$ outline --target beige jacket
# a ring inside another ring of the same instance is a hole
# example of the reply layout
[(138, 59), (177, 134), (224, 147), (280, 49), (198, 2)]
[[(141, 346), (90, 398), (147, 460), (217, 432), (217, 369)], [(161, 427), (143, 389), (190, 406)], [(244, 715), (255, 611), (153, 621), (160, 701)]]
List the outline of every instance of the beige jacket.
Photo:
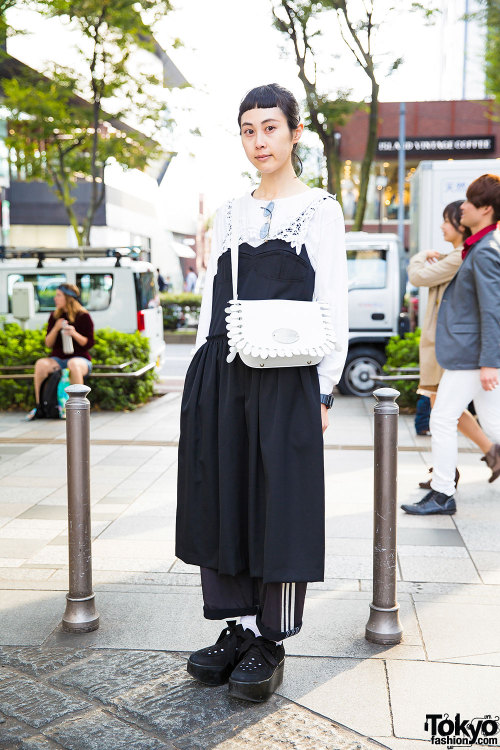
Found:
[(426, 251), (417, 254), (411, 258), (408, 269), (409, 282), (415, 286), (422, 286), (429, 287), (428, 301), (420, 339), (420, 379), (419, 388), (431, 387), (439, 384), (443, 371), (437, 361), (435, 353), (435, 341), (437, 320), (439, 309), (443, 295), (449, 283), (457, 272), (462, 262), (462, 247), (453, 250), (447, 255), (442, 255), (437, 262), (426, 263)]

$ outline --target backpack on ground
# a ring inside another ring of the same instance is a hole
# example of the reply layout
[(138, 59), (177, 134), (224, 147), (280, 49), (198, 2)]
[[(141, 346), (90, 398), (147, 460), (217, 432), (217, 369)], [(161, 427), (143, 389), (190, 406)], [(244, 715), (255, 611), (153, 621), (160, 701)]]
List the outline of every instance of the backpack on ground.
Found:
[(42, 383), (40, 391), (40, 404), (35, 416), (37, 418), (60, 419), (60, 411), (58, 401), (58, 387), (62, 373), (61, 369), (58, 369), (48, 375)]

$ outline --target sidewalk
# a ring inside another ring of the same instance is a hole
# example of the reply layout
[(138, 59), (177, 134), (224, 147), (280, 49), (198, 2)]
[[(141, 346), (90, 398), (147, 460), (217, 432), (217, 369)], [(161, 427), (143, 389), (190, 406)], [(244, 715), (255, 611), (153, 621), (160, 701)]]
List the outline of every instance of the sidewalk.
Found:
[[(202, 618), (199, 572), (174, 558), (176, 458), (180, 393), (170, 393), (129, 414), (92, 413), (92, 516), (94, 587), (102, 626), (94, 633), (73, 637), (59, 631), (67, 584), (65, 425), (61, 422), (24, 423), (19, 413), (0, 414), (0, 665), (0, 710), (7, 718), (0, 726), (0, 748), (128, 748), (216, 748), (228, 750), (249, 744), (257, 748), (373, 748), (370, 738), (393, 750), (431, 749), (430, 736), (424, 729), (426, 713), (460, 715), (462, 719), (500, 714), (500, 482), (487, 484), (488, 473), (474, 447), (461, 437), (460, 480), (456, 517), (417, 518), (398, 512), (398, 597), (405, 638), (392, 649), (369, 644), (363, 637), (371, 599), (373, 482), (372, 415), (374, 401), (337, 397), (325, 441), (327, 505), (326, 581), (309, 586), (302, 633), (287, 641), (286, 677), (278, 696), (263, 707), (229, 702), (224, 689), (204, 689), (186, 678), (182, 661), (189, 652), (212, 641), (221, 628)], [(417, 482), (426, 476), (431, 439), (415, 437), (412, 417), (400, 416), (399, 503), (421, 497)], [(101, 739), (92, 744), (92, 733), (102, 724)], [(233, 712), (227, 721), (220, 723), (229, 703)], [(21, 743), (21, 737), (38, 737)]]

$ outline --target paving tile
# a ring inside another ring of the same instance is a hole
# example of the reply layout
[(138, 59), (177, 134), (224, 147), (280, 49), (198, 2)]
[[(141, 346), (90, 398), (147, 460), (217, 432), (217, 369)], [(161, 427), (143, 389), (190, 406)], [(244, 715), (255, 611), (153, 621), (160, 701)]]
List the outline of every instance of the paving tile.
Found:
[(433, 746), (429, 741), (413, 740), (406, 738), (400, 738), (381, 736), (375, 736), (371, 735), (372, 739), (380, 743), (385, 747), (389, 748), (389, 750), (432, 750)]
[(29, 509), (19, 515), (19, 519), (32, 519), (55, 520), (67, 520), (68, 513), (67, 511), (67, 507), (62, 506), (44, 505), (36, 505)]
[[(18, 501), (10, 503), (8, 502), (0, 502), (0, 513), (0, 517), (12, 519), (15, 518), (34, 505), (31, 501), (27, 502), (16, 502)], [(24, 489), (24, 497), (26, 497), (26, 489)], [(3, 499), (0, 493), (0, 495), (0, 501)]]
[(74, 718), (44, 731), (47, 736), (55, 740), (68, 750), (92, 750), (110, 748), (114, 750), (175, 750), (170, 742), (158, 739), (143, 731), (139, 727), (133, 726), (101, 711), (96, 711), (80, 718)]
[[(169, 592), (164, 592), (160, 595), (149, 592), (134, 593), (134, 606), (130, 607), (130, 594), (126, 592), (110, 591), (100, 591), (96, 599), (96, 606), (101, 615), (99, 630), (78, 637), (83, 646), (92, 646), (105, 648), (123, 648), (137, 650), (145, 649), (165, 651), (183, 651), (190, 652), (214, 642), (221, 630), (221, 623), (203, 619), (203, 602), (200, 588), (192, 586), (188, 591), (179, 587), (171, 587)], [(73, 645), (75, 636), (63, 633), (59, 628), (47, 641), (47, 645)]]
[(459, 519), (457, 516), (456, 523), (465, 542), (469, 550), (495, 551), (500, 552), (500, 520), (484, 519)]
[(289, 639), (286, 645), (287, 651), (290, 655), (307, 656), (374, 658), (386, 658), (390, 659), (409, 658), (421, 659), (425, 657), (412, 604), (408, 601), (400, 601), (400, 617), (404, 632), (404, 638), (400, 645), (389, 647), (378, 646), (365, 640), (365, 628), (370, 613), (369, 604), (371, 599), (370, 595), (360, 598), (353, 593), (349, 598), (342, 598), (342, 592), (333, 592), (311, 591), (306, 598), (303, 628), (299, 634)]
[(492, 584), (500, 585), (500, 571), (481, 571), (481, 577), (484, 583), (489, 585)]
[(418, 619), (429, 659), (452, 661), (467, 664), (490, 664), (500, 666), (500, 604), (489, 604), (458, 602), (451, 599), (442, 602), (420, 601), (415, 602)]
[(19, 750), (58, 750), (62, 748), (62, 745), (57, 744), (53, 741), (41, 736), (36, 736), (22, 742), (19, 746)]
[(55, 569), (48, 568), (44, 569), (33, 569), (20, 566), (15, 568), (11, 567), (7, 568), (0, 567), (0, 579), (2, 582), (7, 581), (31, 581), (31, 582), (48, 580), (53, 573)]
[(20, 486), (2, 486), (0, 489), (0, 500), (2, 505), (13, 504), (24, 504), (26, 500), (26, 487), (29, 483), (29, 498), (31, 502), (30, 504), (34, 504), (50, 494), (51, 490), (44, 487), (31, 486), (31, 482), (24, 482), (24, 484)]
[(481, 580), (473, 563), (470, 559), (462, 559), (443, 557), (407, 557), (403, 555), (399, 557), (403, 578), (410, 581), (481, 583)]
[(174, 541), (159, 541), (149, 540), (146, 544), (142, 541), (128, 540), (113, 540), (99, 538), (93, 545), (93, 553), (95, 557), (118, 558), (128, 558), (133, 559), (148, 558), (159, 559), (168, 558), (171, 562), (175, 555), (175, 548)]
[(23, 530), (20, 529), (18, 524), (13, 525), (12, 521), (0, 528), (0, 546), (3, 547), (3, 540), (9, 539), (42, 540), (46, 543), (54, 537), (58, 532), (58, 530), (37, 527), (31, 528), (29, 523), (25, 523)]
[(0, 715), (0, 749), (2, 750), (14, 747), (18, 748), (18, 743), (25, 738), (29, 737), (33, 732), (33, 731), (24, 726), (14, 719), (9, 717), (4, 717)]
[(33, 676), (44, 676), (88, 657), (88, 651), (76, 648), (71, 649), (65, 648), (52, 648), (48, 650), (41, 647), (13, 647), (4, 646), (0, 648), (0, 666), (8, 666), (26, 673)]
[(261, 750), (333, 750), (376, 750), (379, 746), (367, 739), (346, 730), (321, 717), (316, 716), (300, 706), (288, 703), (284, 705), (284, 700), (275, 696), (265, 704), (245, 708), (245, 712), (231, 720), (227, 720), (196, 731), (183, 738), (175, 739), (175, 746), (181, 750), (207, 750), (212, 747), (221, 750), (247, 750), (252, 747)]
[(451, 546), (455, 547), (460, 546), (464, 546), (464, 541), (457, 529), (419, 528), (399, 528), (397, 532), (397, 540), (398, 546), (408, 545), (417, 546)]
[(65, 609), (65, 597), (61, 592), (22, 590), (3, 590), (0, 599), (0, 645), (40, 645), (60, 622)]
[(370, 556), (373, 551), (373, 541), (371, 536), (368, 538), (361, 538), (357, 539), (349, 538), (326, 538), (326, 554), (346, 556)]
[(470, 557), (466, 548), (462, 546), (443, 546), (441, 547), (436, 545), (424, 546), (402, 545), (398, 547), (398, 555), (401, 557), (429, 557), (436, 558), (440, 557), (452, 559), (465, 559), (470, 560)]
[(15, 557), (20, 558), (29, 558), (40, 550), (45, 546), (46, 542), (45, 540), (33, 539), (11, 538), (0, 538), (0, 565), (3, 558)]
[[(398, 508), (397, 515), (397, 525), (398, 531), (403, 528), (416, 529), (422, 528), (427, 530), (434, 529), (444, 529), (457, 530), (451, 516), (427, 516), (423, 517), (415, 516), (406, 513), (402, 510)], [(415, 502), (421, 498), (420, 494), (418, 497), (412, 498), (411, 502)], [(399, 502), (403, 502), (403, 500), (400, 496)], [(406, 498), (404, 502), (409, 502)]]
[[(325, 560), (325, 576), (328, 578), (361, 578), (366, 579), (371, 577), (373, 573), (373, 560), (372, 556), (363, 557), (354, 555), (350, 556), (332, 555), (327, 554)], [(400, 571), (396, 571), (398, 579)]]
[(27, 558), (14, 558), (0, 558), (1, 563), (3, 567), (10, 567), (14, 568), (19, 567), (24, 564), (27, 560)]
[(175, 743), (177, 738), (218, 721), (229, 718), (234, 720), (236, 716), (245, 714), (246, 702), (231, 699), (228, 694), (226, 685), (208, 688), (189, 676), (183, 668), (169, 675), (167, 679), (132, 690), (111, 700), (117, 709), (117, 716), (125, 719), (143, 722), (156, 732), (167, 733), (170, 740)]
[(72, 668), (50, 678), (50, 683), (57, 687), (64, 688), (76, 688), (87, 695), (91, 699), (98, 699), (105, 703), (109, 703), (115, 696), (133, 689), (163, 676), (167, 673), (177, 669), (185, 670), (185, 660), (177, 655), (143, 651), (111, 651), (107, 649), (94, 651), (90, 657), (83, 663), (73, 665)]
[(498, 696), (500, 692), (500, 670), (477, 666), (428, 662), (388, 661), (387, 668), (395, 737), (424, 740), (431, 738), (424, 728), (426, 714), (447, 714), (452, 716), (459, 712), (462, 718), (470, 719), (487, 714), (494, 716), (498, 715)]
[(471, 551), (471, 556), (477, 567), (481, 572), (485, 571), (500, 572), (500, 552), (473, 550), (475, 551)]
[(364, 735), (383, 734), (392, 734), (392, 728), (384, 664), (382, 660), (328, 659), (289, 657), (286, 664), (284, 682), (277, 692), (301, 705), (342, 724)]
[(91, 707), (89, 703), (83, 700), (72, 698), (58, 690), (44, 685), (24, 675), (21, 675), (7, 667), (2, 667), (2, 680), (0, 684), (0, 711), (35, 728), (39, 728), (74, 711), (86, 710)]

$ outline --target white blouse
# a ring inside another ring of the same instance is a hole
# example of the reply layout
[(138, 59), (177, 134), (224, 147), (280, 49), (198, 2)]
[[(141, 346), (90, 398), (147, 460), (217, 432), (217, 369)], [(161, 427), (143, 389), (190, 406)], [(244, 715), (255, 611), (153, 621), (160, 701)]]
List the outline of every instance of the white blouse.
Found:
[[(340, 350), (325, 356), (317, 366), (321, 393), (329, 394), (340, 379), (346, 359), (348, 344), (348, 285), (344, 219), (339, 203), (331, 198), (326, 199), (329, 194), (320, 188), (314, 188), (293, 196), (275, 199), (268, 236), (265, 240), (260, 238), (260, 230), (266, 220), (262, 208), (268, 205), (270, 201), (253, 198), (251, 194), (246, 194), (235, 202), (239, 226), (239, 240), (256, 247), (269, 239), (282, 239), (289, 242), (299, 255), (304, 244), (315, 273), (314, 300), (330, 303), (332, 321)], [(218, 209), (214, 222), (211, 251), (206, 276), (196, 341), (196, 350), (205, 343), (209, 330), (211, 317), (213, 282), (217, 269), (217, 260), (223, 252), (230, 249), (232, 204), (226, 203)]]

